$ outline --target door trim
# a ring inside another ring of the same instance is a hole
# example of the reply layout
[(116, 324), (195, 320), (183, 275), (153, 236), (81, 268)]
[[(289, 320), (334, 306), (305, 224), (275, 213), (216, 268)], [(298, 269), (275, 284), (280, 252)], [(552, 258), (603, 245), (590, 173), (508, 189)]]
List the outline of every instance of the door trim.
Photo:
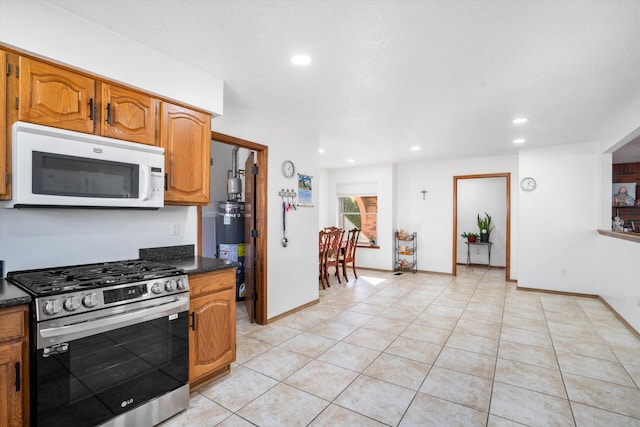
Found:
[(457, 276), (457, 243), (458, 239), (457, 220), (458, 207), (457, 204), (458, 180), (467, 179), (496, 178), (505, 178), (506, 184), (506, 256), (505, 281), (511, 281), (510, 274), (510, 258), (511, 250), (510, 246), (511, 236), (511, 173), (497, 173), (493, 174), (484, 174), (457, 176), (453, 176), (453, 224), (452, 247), (452, 275)]
[[(257, 195), (256, 213), (257, 217), (256, 226), (259, 236), (256, 240), (256, 264), (254, 273), (256, 276), (256, 289), (257, 297), (255, 313), (256, 324), (267, 325), (267, 291), (268, 287), (267, 278), (267, 261), (268, 257), (267, 248), (267, 217), (268, 211), (267, 207), (268, 169), (268, 146), (213, 131), (210, 136), (212, 141), (228, 144), (251, 150), (257, 153), (256, 163), (258, 168), (255, 191)], [(198, 254), (202, 255), (201, 238), (202, 210), (198, 208)]]

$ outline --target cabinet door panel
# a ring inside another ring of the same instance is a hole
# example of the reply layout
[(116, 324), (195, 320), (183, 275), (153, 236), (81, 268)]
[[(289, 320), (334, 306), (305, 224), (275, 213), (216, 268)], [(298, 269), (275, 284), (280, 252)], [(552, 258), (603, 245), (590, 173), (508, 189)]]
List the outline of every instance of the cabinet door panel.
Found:
[(210, 115), (167, 103), (162, 103), (161, 132), (160, 136), (161, 146), (165, 148), (165, 172), (167, 176), (167, 186), (165, 194), (165, 203), (183, 205), (205, 205), (209, 203), (210, 146), (211, 131), (210, 127), (211, 119)]
[[(22, 354), (23, 342), (19, 341), (11, 344), (0, 344), (0, 422), (2, 425), (17, 426), (21, 426), (23, 418), (23, 398), (22, 389), (24, 385), (24, 366)], [(20, 378), (20, 389), (16, 391), (16, 375), (19, 370)]]
[(90, 116), (90, 106), (95, 98), (95, 80), (76, 73), (27, 58), (21, 57), (19, 61), (19, 106), (18, 119), (23, 121), (67, 129), (87, 133), (94, 133), (94, 122)]
[(231, 363), (235, 360), (235, 339), (236, 335), (235, 324), (235, 293), (233, 288), (207, 296), (191, 299), (191, 308), (195, 325), (190, 336), (190, 381), (192, 382), (202, 376)]
[(104, 136), (151, 145), (157, 145), (156, 135), (157, 123), (157, 100), (147, 95), (114, 85), (101, 83), (101, 106), (100, 133)]

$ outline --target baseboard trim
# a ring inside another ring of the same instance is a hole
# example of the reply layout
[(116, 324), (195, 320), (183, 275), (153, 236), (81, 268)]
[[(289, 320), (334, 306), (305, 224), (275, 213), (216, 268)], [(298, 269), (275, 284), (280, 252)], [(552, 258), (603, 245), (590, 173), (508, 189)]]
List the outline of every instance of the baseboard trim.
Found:
[(552, 294), (568, 296), (572, 296), (590, 298), (598, 298), (599, 296), (595, 294), (588, 294), (572, 292), (561, 291), (553, 290), (542, 289), (523, 287), (519, 287), (516, 289), (529, 292), (536, 292)]
[(605, 299), (598, 295), (597, 299), (601, 301), (614, 315), (617, 319), (623, 323), (631, 333), (633, 333), (640, 341), (640, 333), (621, 316)]
[(604, 304), (607, 309), (611, 311), (614, 316), (635, 336), (640, 340), (640, 333), (630, 324), (603, 298), (599, 295), (593, 294), (587, 294), (571, 292), (548, 290), (532, 288), (519, 287), (516, 289), (529, 292), (537, 292), (560, 295), (580, 297), (597, 299)]
[(320, 302), (320, 298), (300, 306), (286, 312), (282, 313), (267, 320), (267, 324), (268, 324), (277, 320), (288, 316), (304, 309), (317, 304)]

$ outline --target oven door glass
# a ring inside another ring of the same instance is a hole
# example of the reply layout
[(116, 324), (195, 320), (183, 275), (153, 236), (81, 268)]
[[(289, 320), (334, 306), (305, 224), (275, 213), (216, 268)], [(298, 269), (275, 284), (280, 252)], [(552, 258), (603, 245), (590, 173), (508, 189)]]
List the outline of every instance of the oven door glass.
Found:
[(99, 198), (124, 199), (139, 197), (139, 165), (119, 162), (32, 151), (32, 194)]
[(36, 382), (35, 401), (37, 407), (34, 414), (38, 426), (95, 426), (188, 383), (188, 311), (175, 314), (37, 350), (35, 357)]

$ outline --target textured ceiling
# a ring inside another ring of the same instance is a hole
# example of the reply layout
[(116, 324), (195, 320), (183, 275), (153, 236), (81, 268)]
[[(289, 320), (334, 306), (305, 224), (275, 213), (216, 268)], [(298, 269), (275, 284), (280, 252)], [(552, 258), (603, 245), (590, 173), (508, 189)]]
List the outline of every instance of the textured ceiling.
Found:
[[(346, 167), (348, 158), (354, 159), (354, 165), (405, 161), (418, 158), (439, 159), (514, 153), (520, 147), (511, 143), (516, 136), (526, 138), (525, 147), (594, 141), (615, 142), (632, 129), (620, 129), (640, 110), (640, 0), (549, 1), (309, 0), (48, 0), (55, 5), (208, 72), (225, 81), (225, 100), (272, 116), (287, 123), (303, 124), (318, 134), (321, 167)], [(304, 69), (290, 64), (290, 55), (306, 51), (314, 61)], [(511, 119), (523, 115), (530, 119), (526, 125), (514, 126)], [(411, 146), (421, 146), (420, 152), (410, 151)]]

